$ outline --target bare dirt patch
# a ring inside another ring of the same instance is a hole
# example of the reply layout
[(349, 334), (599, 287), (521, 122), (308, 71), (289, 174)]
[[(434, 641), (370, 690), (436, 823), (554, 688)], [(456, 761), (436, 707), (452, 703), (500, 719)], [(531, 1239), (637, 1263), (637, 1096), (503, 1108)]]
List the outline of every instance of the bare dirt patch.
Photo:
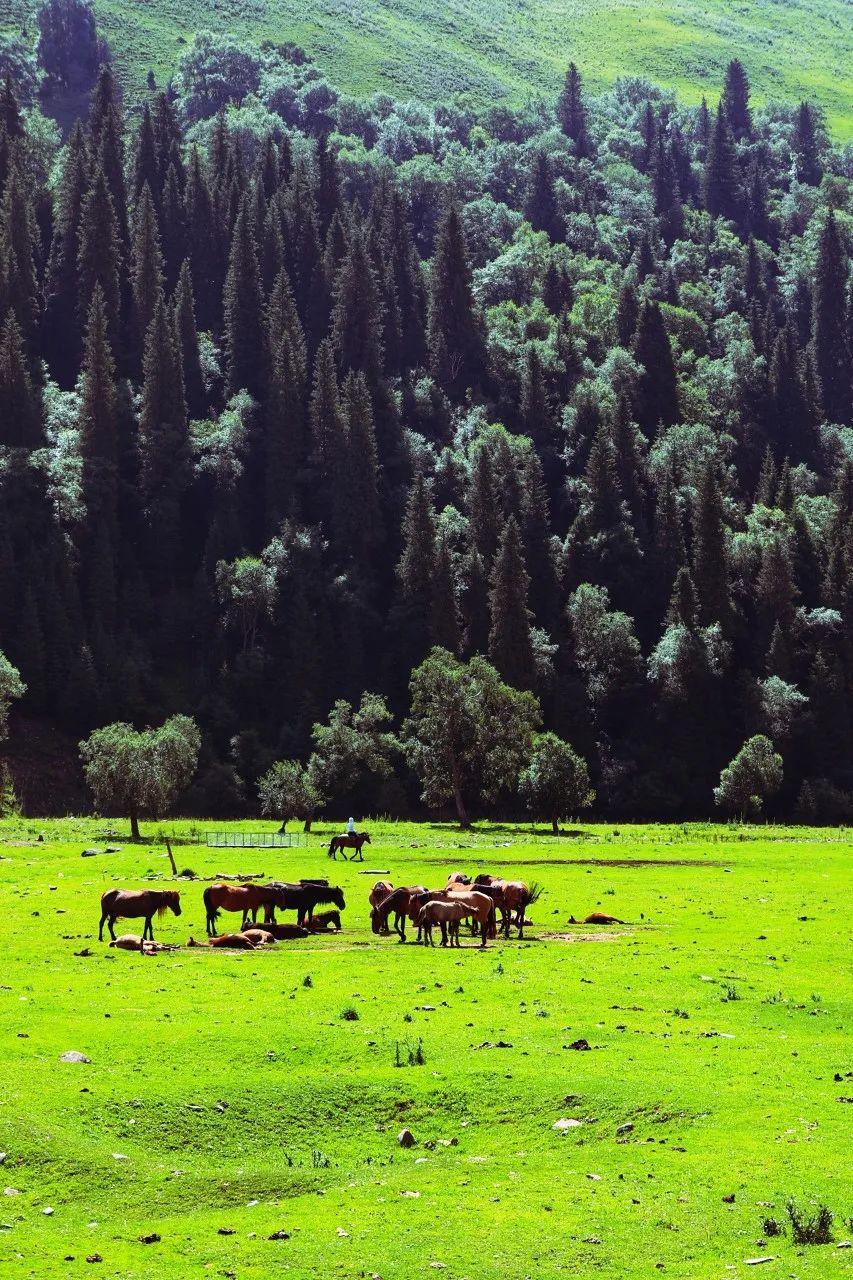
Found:
[(540, 940), (572, 942), (598, 942), (609, 941), (626, 936), (631, 936), (631, 931), (627, 930), (587, 933), (569, 933), (553, 932), (541, 933), (537, 935)]

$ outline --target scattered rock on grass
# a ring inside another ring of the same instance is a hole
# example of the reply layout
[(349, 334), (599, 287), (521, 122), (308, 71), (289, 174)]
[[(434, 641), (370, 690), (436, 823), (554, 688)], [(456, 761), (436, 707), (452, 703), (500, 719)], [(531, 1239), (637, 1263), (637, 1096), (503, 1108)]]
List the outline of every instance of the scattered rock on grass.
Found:
[(92, 1061), (88, 1056), (77, 1051), (67, 1051), (60, 1055), (60, 1062), (71, 1063), (88, 1064)]
[(157, 1233), (151, 1233), (149, 1234), (138, 1237), (139, 1242), (143, 1244), (148, 1244), (159, 1243), (161, 1240), (161, 1236)]
[(634, 1124), (631, 1122), (626, 1122), (618, 1127), (616, 1131), (616, 1135), (622, 1135), (630, 1133), (634, 1130)]
[(222, 1236), (229, 1236), (235, 1234), (235, 1229), (226, 1227), (220, 1227), (217, 1233)]
[(582, 1126), (583, 1122), (577, 1119), (571, 1118), (560, 1118), (552, 1125), (552, 1129), (559, 1132), (565, 1132), (571, 1129)]
[(736, 1197), (734, 1193), (722, 1196), (722, 1202), (730, 1204), (735, 1202)]
[(568, 1049), (582, 1051), (590, 1050), (590, 1046), (587, 1040), (583, 1038), (579, 1038), (567, 1046)]
[(90, 1254), (86, 1258), (86, 1262), (91, 1264), (95, 1263), (99, 1263), (103, 1261), (103, 1259), (101, 1255), (97, 1253)]
[(268, 1240), (275, 1241), (286, 1240), (290, 1239), (290, 1233), (283, 1229), (281, 1229), (269, 1235)]
[(415, 1145), (416, 1139), (409, 1128), (405, 1128), (399, 1133), (397, 1140), (399, 1145), (404, 1148), (410, 1148)]

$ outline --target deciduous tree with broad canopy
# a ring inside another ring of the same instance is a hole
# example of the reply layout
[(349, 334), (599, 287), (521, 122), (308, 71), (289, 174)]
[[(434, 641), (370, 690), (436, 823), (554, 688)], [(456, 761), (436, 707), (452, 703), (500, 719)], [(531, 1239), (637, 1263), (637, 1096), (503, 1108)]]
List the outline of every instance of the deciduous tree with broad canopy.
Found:
[(23, 696), (26, 691), (26, 686), (23, 682), (17, 669), (0, 650), (0, 742), (6, 738), (8, 731), (8, 717), (10, 708), (13, 701)]
[(444, 649), (436, 647), (413, 673), (410, 685), (412, 699), (410, 715), (402, 727), (407, 759), (421, 781), (423, 801), (433, 807), (453, 800), (461, 827), (470, 827), (469, 806), (473, 803), (494, 801), (502, 789), (515, 787), (520, 769), (530, 758), (534, 734), (541, 721), (540, 705), (533, 694), (516, 690), (503, 682), (495, 668), (479, 655), (464, 663)]
[(554, 835), (559, 834), (559, 821), (590, 806), (595, 798), (595, 791), (591, 788), (587, 763), (568, 743), (550, 731), (535, 736), (530, 761), (519, 774), (519, 793), (531, 812), (550, 821)]
[(276, 761), (258, 781), (258, 790), (262, 813), (280, 818), (282, 834), (291, 818), (301, 820), (305, 823), (305, 831), (309, 831), (314, 816), (325, 800), (311, 765), (307, 766), (296, 760)]
[(765, 735), (755, 735), (746, 742), (730, 763), (721, 771), (719, 787), (714, 788), (715, 803), (721, 808), (743, 820), (747, 816), (756, 816), (760, 813), (764, 800), (774, 794), (781, 786), (783, 775), (783, 764), (781, 755), (775, 752), (772, 741)]
[(87, 783), (100, 810), (112, 809), (127, 815), (130, 819), (132, 839), (140, 839), (139, 818), (142, 813), (155, 817), (168, 811), (192, 779), (196, 769), (201, 740), (197, 725), (192, 718), (176, 714), (158, 728), (139, 731), (126, 722), (116, 722), (99, 728), (80, 744), (80, 754)]

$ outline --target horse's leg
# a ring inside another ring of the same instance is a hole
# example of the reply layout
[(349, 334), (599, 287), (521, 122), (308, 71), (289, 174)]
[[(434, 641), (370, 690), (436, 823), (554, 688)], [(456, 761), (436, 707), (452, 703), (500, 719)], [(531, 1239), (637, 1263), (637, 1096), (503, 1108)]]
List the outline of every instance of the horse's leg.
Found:
[(145, 917), (145, 924), (143, 930), (143, 943), (148, 936), (153, 942), (153, 928), (152, 926), (153, 916), (150, 915)]
[(112, 940), (115, 940), (116, 936), (114, 929), (114, 924), (117, 917), (110, 915), (108, 918), (108, 927), (110, 934)]
[(99, 941), (103, 941), (103, 929), (104, 925), (107, 920), (107, 914), (105, 911), (102, 915), (99, 926)]
[(481, 949), (485, 948), (487, 944), (487, 937), (489, 929), (489, 919), (487, 917), (482, 920), (481, 936)]

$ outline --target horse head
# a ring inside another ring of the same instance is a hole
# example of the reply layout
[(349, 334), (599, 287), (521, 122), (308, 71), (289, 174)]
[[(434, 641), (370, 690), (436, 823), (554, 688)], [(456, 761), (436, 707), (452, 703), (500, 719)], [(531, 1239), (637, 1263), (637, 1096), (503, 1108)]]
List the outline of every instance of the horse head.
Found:
[(366, 833), (361, 833), (362, 837), (364, 843), (371, 844), (371, 838), (369, 833), (365, 832)]
[(168, 905), (176, 917), (181, 915), (180, 895), (178, 891), (169, 892)]
[(330, 901), (341, 910), (345, 909), (345, 902), (343, 890), (339, 887), (335, 887), (330, 890), (328, 900)]
[(371, 911), (370, 915), (372, 932), (375, 934), (380, 934), (380, 918), (378, 909), (375, 906)]

